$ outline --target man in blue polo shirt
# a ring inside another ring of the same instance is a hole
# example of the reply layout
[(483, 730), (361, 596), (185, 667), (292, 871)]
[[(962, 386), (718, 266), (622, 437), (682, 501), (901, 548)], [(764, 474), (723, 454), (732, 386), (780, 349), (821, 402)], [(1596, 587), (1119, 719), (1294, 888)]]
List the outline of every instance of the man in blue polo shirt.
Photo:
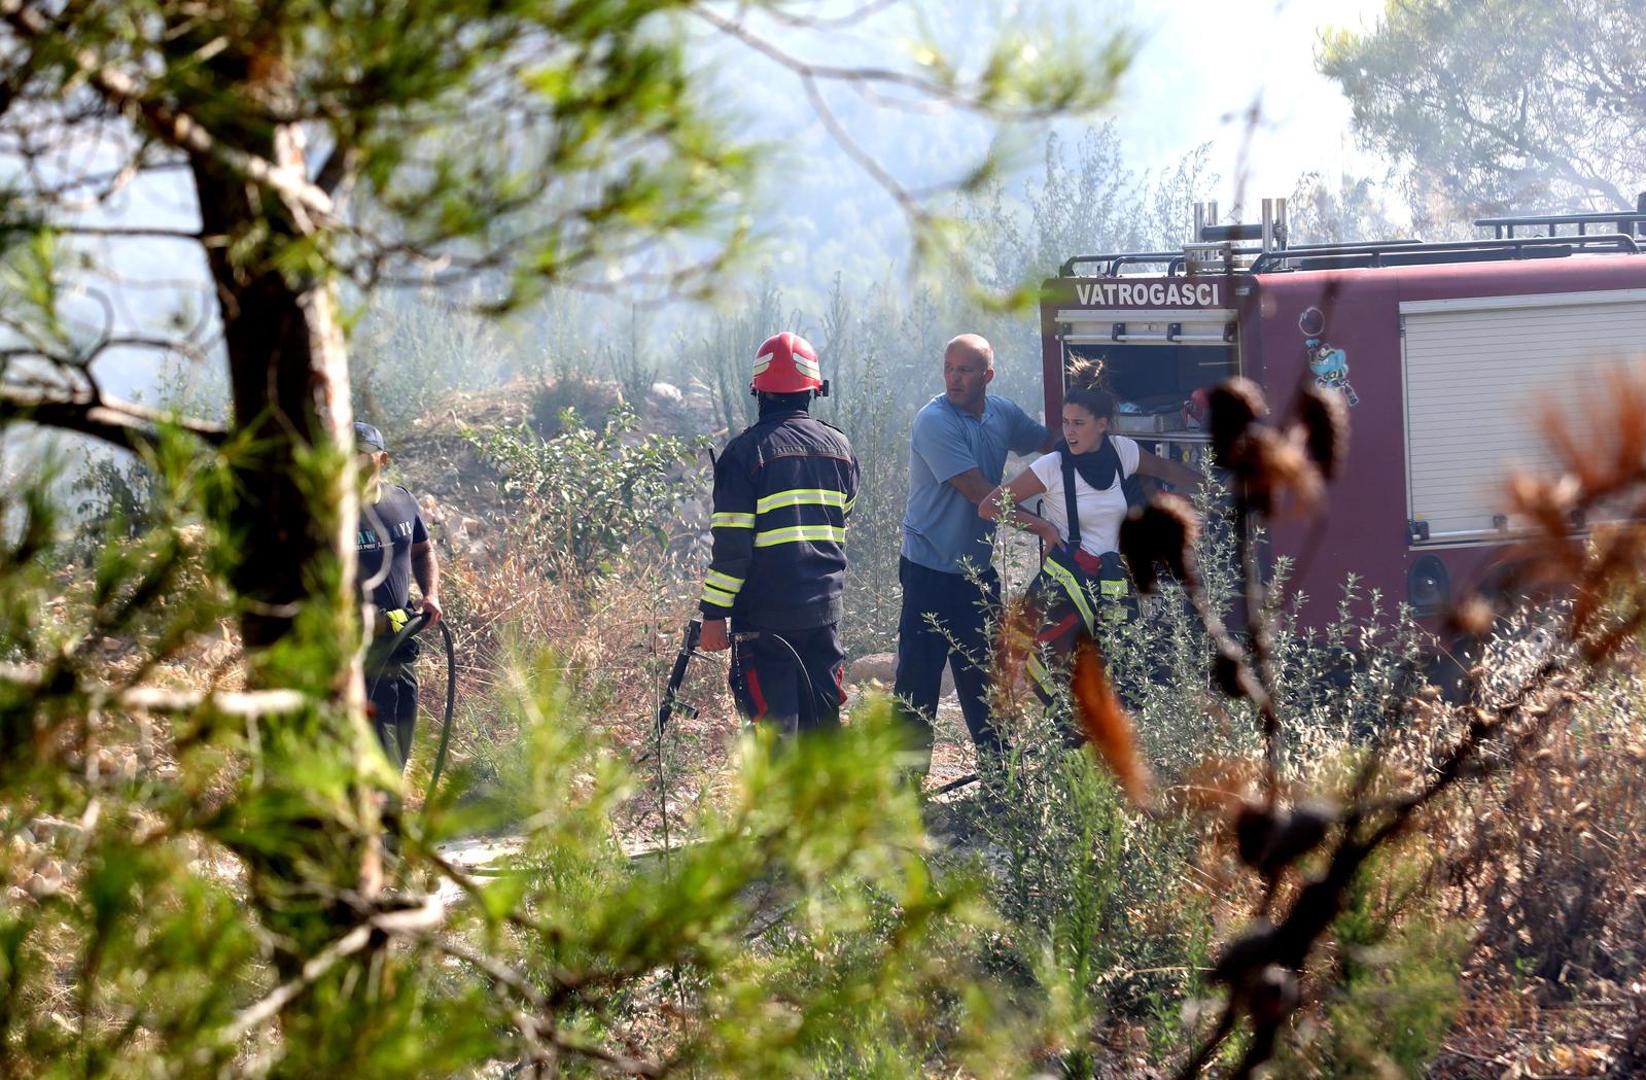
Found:
[(910, 461), (910, 487), (903, 527), (900, 573), (903, 594), (895, 688), (904, 715), (929, 753), (943, 667), (950, 664), (966, 724), (980, 754), (1000, 749), (1000, 737), (990, 718), (987, 700), (989, 642), (985, 618), (1000, 601), (999, 579), (992, 566), (993, 523), (980, 518), (976, 506), (1002, 481), (1007, 452), (1026, 453), (1049, 449), (1049, 432), (1010, 400), (985, 392), (994, 375), (994, 350), (980, 335), (962, 334), (949, 342), (944, 353), (944, 391), (921, 409), (914, 421)]

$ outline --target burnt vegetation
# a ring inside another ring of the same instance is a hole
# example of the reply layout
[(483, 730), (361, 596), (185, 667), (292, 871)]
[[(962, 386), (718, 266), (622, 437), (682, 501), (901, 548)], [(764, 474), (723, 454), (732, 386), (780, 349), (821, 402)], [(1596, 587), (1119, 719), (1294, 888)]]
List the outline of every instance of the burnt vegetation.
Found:
[[(1587, 542), (1570, 534), (1574, 514), (1594, 514), (1622, 497), (1639, 499), (1646, 476), (1646, 422), (1638, 408), (1639, 378), (1618, 374), (1594, 398), (1610, 439), (1598, 447), (1580, 445), (1562, 417), (1546, 417), (1564, 471), (1554, 477), (1515, 476), (1510, 485), (1517, 507), (1537, 524), (1517, 575), (1564, 599), (1562, 615), (1549, 623), (1543, 657), (1508, 677), (1489, 680), (1484, 665), (1469, 670), (1460, 704), (1444, 707), (1413, 673), (1395, 683), (1402, 696), (1389, 702), (1385, 733), (1368, 748), (1345, 790), (1329, 797), (1282, 791), (1279, 716), (1265, 584), (1244, 557), (1245, 634), (1231, 635), (1205, 601), (1192, 567), (1192, 532), (1179, 505), (1158, 501), (1125, 523), (1122, 543), (1142, 590), (1152, 589), (1157, 563), (1174, 573), (1217, 646), (1212, 681), (1226, 698), (1249, 705), (1261, 728), (1265, 761), (1257, 792), (1231, 797), (1225, 815), (1240, 862), (1258, 879), (1260, 898), (1249, 922), (1221, 947), (1207, 977), (1227, 995), (1213, 1028), (1179, 1073), (1197, 1076), (1242, 1023), (1248, 1036), (1232, 1075), (1245, 1076), (1270, 1059), (1304, 1001), (1303, 986), (1312, 955), (1326, 943), (1368, 861), (1412, 831), (1453, 788), (1510, 777), (1516, 810), (1531, 809), (1523, 787), (1551, 751), (1555, 731), (1569, 734), (1581, 700), (1619, 664), (1633, 661), (1642, 620), (1642, 531), (1638, 522), (1619, 522)], [(1335, 393), (1306, 387), (1299, 393), (1294, 421), (1272, 424), (1260, 389), (1239, 378), (1211, 394), (1212, 451), (1231, 478), (1234, 521), (1242, 537), (1275, 515), (1322, 513), (1325, 487), (1348, 449), (1347, 409)], [(1548, 875), (1524, 863), (1519, 887), (1536, 906), (1542, 883), (1555, 876), (1578, 888), (1574, 917), (1581, 922), (1607, 875)], [(1434, 741), (1410, 780), (1390, 774), (1394, 740), (1420, 728)], [(1093, 732), (1117, 725), (1117, 703), (1077, 676), (1076, 696)], [(1484, 599), (1471, 593), (1460, 602), (1450, 621), (1471, 634), (1485, 636), (1498, 615)], [(1522, 854), (1538, 862), (1543, 844), (1530, 841)], [(1581, 801), (1566, 808), (1581, 815), (1592, 807)], [(1539, 974), (1552, 975), (1546, 957)]]

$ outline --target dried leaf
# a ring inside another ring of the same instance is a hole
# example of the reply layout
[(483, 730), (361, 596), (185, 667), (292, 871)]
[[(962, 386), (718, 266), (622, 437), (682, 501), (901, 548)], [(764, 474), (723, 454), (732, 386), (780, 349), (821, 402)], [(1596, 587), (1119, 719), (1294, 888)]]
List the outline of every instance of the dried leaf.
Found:
[(1285, 435), (1269, 427), (1258, 425), (1249, 432), (1251, 463), (1248, 472), (1247, 497), (1254, 510), (1266, 515), (1291, 514), (1306, 516), (1315, 512), (1323, 504), (1324, 480), (1321, 472), (1304, 448), (1305, 434), (1301, 426), (1294, 425)]
[(1146, 808), (1151, 797), (1152, 775), (1139, 754), (1131, 721), (1109, 682), (1102, 657), (1095, 642), (1083, 636), (1076, 646), (1071, 688), (1077, 715), (1090, 742), (1113, 773), (1130, 799), (1141, 808)]
[(1267, 403), (1257, 383), (1243, 377), (1227, 380), (1213, 389), (1209, 396), (1209, 419), (1210, 442), (1215, 461), (1221, 468), (1236, 469), (1236, 448), (1254, 421), (1267, 414)]
[(1271, 964), (1263, 968), (1252, 986), (1247, 1003), (1248, 1010), (1259, 1025), (1281, 1023), (1299, 1004), (1301, 996), (1296, 973), (1278, 964)]
[(1242, 656), (1231, 644), (1224, 643), (1213, 663), (1213, 679), (1225, 695), (1234, 699), (1257, 699), (1256, 686)]
[(1234, 818), (1234, 830), (1237, 852), (1243, 864), (1255, 868), (1261, 863), (1263, 854), (1268, 847), (1275, 825), (1274, 815), (1263, 806), (1248, 803), (1241, 805)]
[(1489, 634), (1495, 622), (1496, 614), (1490, 602), (1477, 592), (1471, 592), (1457, 603), (1448, 616), (1447, 623), (1449, 630), (1476, 638), (1483, 639)]
[(998, 625), (997, 638), (993, 652), (994, 685), (1010, 687), (1015, 693), (1026, 676), (1028, 659), (1033, 647), (1038, 614), (1019, 596), (1009, 602)]
[(1564, 539), (1570, 532), (1573, 515), (1582, 497), (1582, 479), (1574, 474), (1563, 474), (1553, 478), (1538, 476), (1523, 472), (1515, 472), (1509, 477), (1507, 488), (1510, 510), (1529, 519), (1543, 537), (1556, 540)]
[(1267, 876), (1272, 876), (1318, 847), (1340, 815), (1336, 807), (1323, 802), (1308, 802), (1287, 810), (1270, 810), (1264, 806), (1248, 803), (1242, 806), (1236, 817), (1234, 826), (1238, 852), (1243, 862)]
[(1127, 516), (1120, 528), (1119, 546), (1139, 591), (1146, 594), (1152, 592), (1157, 580), (1157, 567), (1163, 565), (1168, 573), (1191, 591), (1197, 588), (1194, 561), (1194, 549), (1199, 527), (1198, 519), (1191, 505), (1179, 496), (1157, 495), (1143, 508)]
[(1303, 390), (1299, 405), (1299, 418), (1305, 434), (1304, 444), (1310, 457), (1326, 480), (1334, 479), (1348, 453), (1349, 421), (1347, 403), (1341, 392), (1310, 385)]
[(1260, 972), (1268, 966), (1275, 949), (1278, 930), (1268, 919), (1258, 918), (1251, 923), (1244, 932), (1226, 945), (1209, 973), (1209, 981), (1237, 988), (1249, 985)]
[(1575, 410), (1551, 404), (1542, 411), (1540, 426), (1564, 472), (1576, 477), (1583, 491), (1583, 500), (1589, 503), (1646, 480), (1646, 372), (1638, 366), (1611, 369), (1604, 380), (1589, 385)]

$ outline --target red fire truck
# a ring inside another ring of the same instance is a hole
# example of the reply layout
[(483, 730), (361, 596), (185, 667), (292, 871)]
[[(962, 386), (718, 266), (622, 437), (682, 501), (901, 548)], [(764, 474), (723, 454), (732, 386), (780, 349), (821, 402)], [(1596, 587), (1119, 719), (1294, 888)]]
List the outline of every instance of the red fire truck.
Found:
[(1265, 199), (1261, 224), (1217, 225), (1215, 203), (1196, 207), (1195, 240), (1180, 250), (1075, 256), (1044, 287), (1042, 335), (1046, 416), (1060, 417), (1066, 367), (1076, 355), (1102, 356), (1122, 409), (1116, 427), (1164, 454), (1195, 460), (1207, 441), (1184, 404), (1195, 391), (1240, 373), (1261, 384), (1276, 412), (1286, 412), (1298, 387), (1310, 381), (1342, 391), (1351, 409), (1351, 453), (1321, 522), (1281, 523), (1272, 530), (1271, 555), (1292, 555), (1299, 572), (1291, 584), (1309, 597), (1301, 615), (1305, 623), (1320, 625), (1336, 610), (1347, 574), (1354, 573), (1389, 604), (1406, 601), (1422, 616), (1443, 612), (1456, 589), (1488, 579), (1521, 527), (1504, 509), (1506, 471), (1548, 462), (1538, 418), (1549, 403), (1575, 408), (1605, 368), (1646, 350), (1646, 258), (1638, 258), (1646, 211), (1644, 195), (1636, 213), (1507, 217), (1479, 220), (1491, 238), (1438, 244), (1415, 241), (1288, 245), (1285, 201)]

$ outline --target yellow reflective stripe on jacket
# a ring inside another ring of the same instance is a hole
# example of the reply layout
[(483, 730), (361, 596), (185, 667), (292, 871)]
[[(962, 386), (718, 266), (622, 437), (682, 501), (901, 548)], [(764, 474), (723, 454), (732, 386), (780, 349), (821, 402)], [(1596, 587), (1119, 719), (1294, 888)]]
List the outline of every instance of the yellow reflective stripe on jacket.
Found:
[(714, 586), (723, 591), (734, 595), (739, 592), (745, 583), (745, 579), (735, 578), (717, 571), (710, 570), (705, 577), (705, 584)]
[(758, 548), (805, 541), (831, 541), (837, 543), (844, 543), (845, 531), (843, 527), (825, 524), (807, 524), (765, 531), (756, 533), (753, 545)]
[(715, 512), (711, 518), (711, 527), (753, 528), (755, 524), (755, 513)]
[(1037, 655), (1031, 653), (1027, 662), (1028, 672), (1041, 691), (1047, 698), (1055, 697), (1055, 687), (1050, 673)]
[(1047, 558), (1042, 567), (1054, 577), (1073, 601), (1088, 631), (1095, 631), (1095, 616), (1077, 579), (1064, 567), (1053, 559)]
[(709, 584), (705, 583), (702, 595), (702, 601), (713, 605), (730, 608), (734, 605), (736, 598), (734, 594), (722, 591)]
[(848, 506), (845, 494), (839, 490), (827, 489), (792, 489), (767, 495), (757, 501), (757, 513), (764, 513), (782, 507), (806, 505), (817, 505), (844, 509)]

